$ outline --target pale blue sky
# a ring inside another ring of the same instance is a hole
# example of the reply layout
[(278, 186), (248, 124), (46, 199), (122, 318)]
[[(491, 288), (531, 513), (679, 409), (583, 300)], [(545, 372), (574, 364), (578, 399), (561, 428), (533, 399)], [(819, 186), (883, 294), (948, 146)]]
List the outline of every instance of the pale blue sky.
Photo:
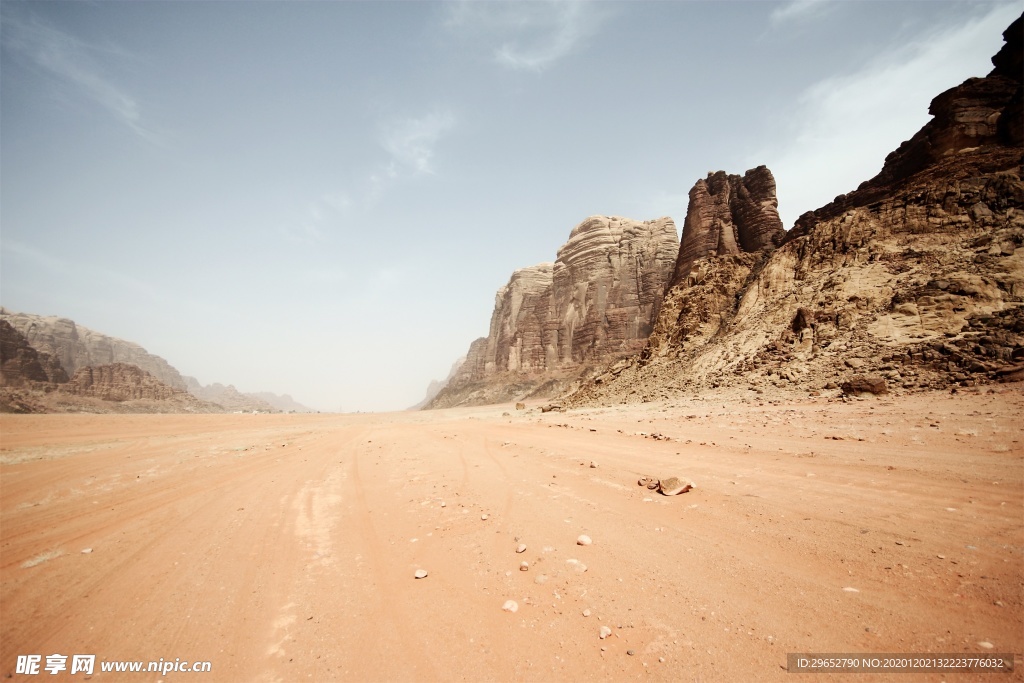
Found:
[(986, 74), (1005, 28), (1024, 8), (1024, 2), (523, 2), (164, 2), (18, 3), (0, 4), (0, 303), (13, 310), (69, 317), (95, 330), (137, 342), (203, 383), (230, 383), (245, 391), (274, 391), (323, 410), (399, 410), (420, 400), (430, 379), (443, 377), (473, 339), (486, 333), (495, 293), (514, 269), (551, 259), (574, 225), (592, 213), (647, 219), (669, 214), (681, 229), (689, 187), (711, 170), (739, 173), (763, 163), (775, 172), (785, 225), (877, 173), (886, 155), (926, 122), (929, 99), (967, 77)]

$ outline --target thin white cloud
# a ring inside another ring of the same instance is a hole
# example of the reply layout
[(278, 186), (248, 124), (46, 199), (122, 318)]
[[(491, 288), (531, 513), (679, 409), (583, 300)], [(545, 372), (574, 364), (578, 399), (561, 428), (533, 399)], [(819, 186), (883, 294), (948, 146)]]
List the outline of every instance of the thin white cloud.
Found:
[(281, 232), (288, 240), (299, 243), (314, 244), (322, 242), (333, 229), (365, 214), (380, 203), (400, 179), (436, 174), (433, 162), (435, 150), (441, 138), (455, 126), (455, 117), (448, 109), (435, 109), (419, 117), (397, 118), (388, 120), (379, 126), (379, 144), (388, 156), (387, 160), (376, 165), (355, 188), (326, 192), (308, 204), (304, 216), (294, 224), (281, 227)]
[(828, 78), (807, 89), (788, 113), (787, 130), (779, 131), (780, 146), (759, 152), (747, 161), (753, 165), (766, 163), (776, 176), (783, 224), (789, 229), (800, 213), (821, 207), (839, 194), (850, 192), (881, 169), (885, 156), (929, 121), (928, 106), (934, 96), (972, 76), (983, 76), (992, 68), (988, 58), (1000, 48), (1002, 31), (1019, 13), (1013, 4), (998, 5), (981, 18), (929, 34), (883, 53), (872, 63), (853, 74)]
[(143, 124), (140, 107), (136, 99), (107, 76), (97, 60), (98, 55), (113, 56), (122, 59), (129, 58), (125, 52), (117, 48), (93, 46), (33, 16), (25, 18), (9, 11), (3, 14), (4, 45), (56, 79), (66, 92), (74, 92), (98, 105), (143, 138), (153, 142), (159, 142), (158, 136)]
[(607, 6), (585, 0), (538, 0), (531, 2), (478, 2), (463, 0), (463, 2), (449, 4), (447, 26), (452, 30), (481, 34), (490, 42), (498, 43), (492, 52), (494, 59), (501, 65), (511, 69), (541, 72), (571, 53), (598, 31), (608, 16)]
[[(435, 147), (440, 137), (454, 126), (454, 116), (448, 111), (436, 110), (421, 117), (415, 118), (408, 118), (390, 122), (385, 125), (381, 136), (381, 145), (391, 156), (393, 160), (415, 173), (433, 174), (432, 160)], [(394, 177), (396, 171), (392, 167), (390, 176)]]
[(801, 22), (818, 18), (837, 5), (836, 0), (793, 0), (774, 9), (770, 16), (770, 21), (773, 26), (795, 22)]

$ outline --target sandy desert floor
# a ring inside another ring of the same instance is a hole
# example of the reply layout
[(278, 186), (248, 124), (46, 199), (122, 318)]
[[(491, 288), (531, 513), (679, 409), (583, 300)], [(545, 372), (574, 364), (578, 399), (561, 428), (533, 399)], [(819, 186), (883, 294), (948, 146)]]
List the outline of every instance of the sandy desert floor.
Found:
[[(654, 680), (689, 681), (818, 680), (1022, 680), (1024, 663), (1024, 386), (1006, 385), (969, 391), (843, 402), (821, 398), (742, 399), (723, 395), (660, 404), (545, 413), (508, 406), (380, 415), (50, 415), (0, 416), (0, 677), (16, 680), (85, 680), (84, 675), (15, 674), (17, 655), (96, 654), (98, 660), (210, 661), (211, 673), (94, 673), (91, 680), (171, 681)], [(789, 674), (788, 652), (1016, 653), (1011, 674)], [(697, 487), (669, 498), (636, 486), (642, 475), (688, 477)]]

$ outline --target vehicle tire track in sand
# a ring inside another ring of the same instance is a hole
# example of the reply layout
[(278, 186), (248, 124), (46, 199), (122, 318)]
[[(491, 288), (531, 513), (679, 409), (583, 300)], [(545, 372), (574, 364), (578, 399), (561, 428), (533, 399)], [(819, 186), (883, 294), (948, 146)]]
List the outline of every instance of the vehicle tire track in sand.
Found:
[[(378, 534), (376, 518), (385, 514), (377, 504), (371, 507), (360, 461), (369, 456), (363, 443), (351, 454), (345, 499), (350, 502), (343, 528), (349, 536), (348, 553), (355, 553), (355, 575), (346, 579), (345, 589), (358, 593), (355, 597), (360, 611), (366, 614), (365, 624), (373, 626), (357, 634), (353, 650), (353, 664), (366, 659), (361, 665), (369, 671), (376, 671), (378, 678), (390, 680), (403, 679), (431, 680), (437, 677), (429, 657), (422, 651), (419, 640), (409, 631), (405, 606), (410, 603), (391, 592), (403, 582)], [(379, 485), (387, 480), (381, 472), (374, 476)], [(410, 569), (406, 581), (410, 583), (415, 580)], [(377, 491), (371, 490), (369, 495), (377, 495)], [(406, 592), (398, 588), (397, 593)]]

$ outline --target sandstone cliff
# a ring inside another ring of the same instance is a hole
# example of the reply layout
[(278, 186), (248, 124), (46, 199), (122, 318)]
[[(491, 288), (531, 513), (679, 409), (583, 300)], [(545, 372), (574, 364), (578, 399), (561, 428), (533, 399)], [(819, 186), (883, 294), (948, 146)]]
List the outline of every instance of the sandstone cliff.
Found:
[(0, 307), (0, 319), (5, 320), (23, 335), (33, 348), (56, 358), (70, 377), (82, 367), (119, 363), (124, 363), (138, 366), (167, 385), (181, 389), (186, 388), (184, 379), (167, 361), (160, 357), (149, 353), (139, 345), (102, 334), (78, 325), (70, 319), (13, 312)]
[(68, 381), (59, 386), (58, 390), (68, 394), (93, 397), (106, 401), (125, 401), (143, 399), (162, 401), (173, 399), (183, 399), (187, 401), (194, 401), (194, 397), (184, 390), (172, 387), (162, 382), (137, 366), (124, 363), (82, 367)]
[(39, 352), (30, 345), (23, 335), (16, 330), (7, 320), (0, 319), (0, 386), (23, 386), (34, 382), (59, 383), (68, 381), (68, 376), (55, 357)]
[[(933, 99), (931, 122), (887, 158), (881, 172), (852, 192), (799, 219), (795, 228), (781, 238), (765, 230), (760, 252), (746, 253), (729, 242), (728, 221), (716, 219), (726, 202), (719, 173), (692, 191), (677, 276), (667, 294), (650, 340), (640, 356), (612, 367), (567, 399), (569, 404), (666, 398), (678, 392), (725, 386), (758, 392), (774, 387), (807, 390), (831, 390), (856, 376), (871, 375), (894, 390), (947, 387), (1021, 376), (1024, 360), (1024, 188), (1021, 178), (1021, 23), (1019, 19), (1005, 32), (1006, 46), (993, 60), (996, 67), (986, 78), (972, 78)], [(686, 234), (693, 224), (703, 226), (697, 235)]]
[(506, 401), (525, 396), (555, 393), (579, 377), (587, 368), (636, 353), (643, 345), (659, 312), (663, 291), (672, 274), (679, 247), (675, 226), (670, 218), (642, 222), (616, 217), (593, 216), (576, 225), (552, 262), (518, 270), (497, 293), (488, 336), (472, 342), (463, 365), (427, 407), (438, 407)]
[(710, 173), (706, 179), (697, 181), (689, 193), (689, 203), (678, 256), (670, 287), (685, 283), (695, 262), (704, 257), (734, 255), (747, 252), (755, 252), (779, 242), (785, 233), (777, 210), (778, 204), (774, 177), (764, 165), (745, 172), (743, 177), (722, 172)]

